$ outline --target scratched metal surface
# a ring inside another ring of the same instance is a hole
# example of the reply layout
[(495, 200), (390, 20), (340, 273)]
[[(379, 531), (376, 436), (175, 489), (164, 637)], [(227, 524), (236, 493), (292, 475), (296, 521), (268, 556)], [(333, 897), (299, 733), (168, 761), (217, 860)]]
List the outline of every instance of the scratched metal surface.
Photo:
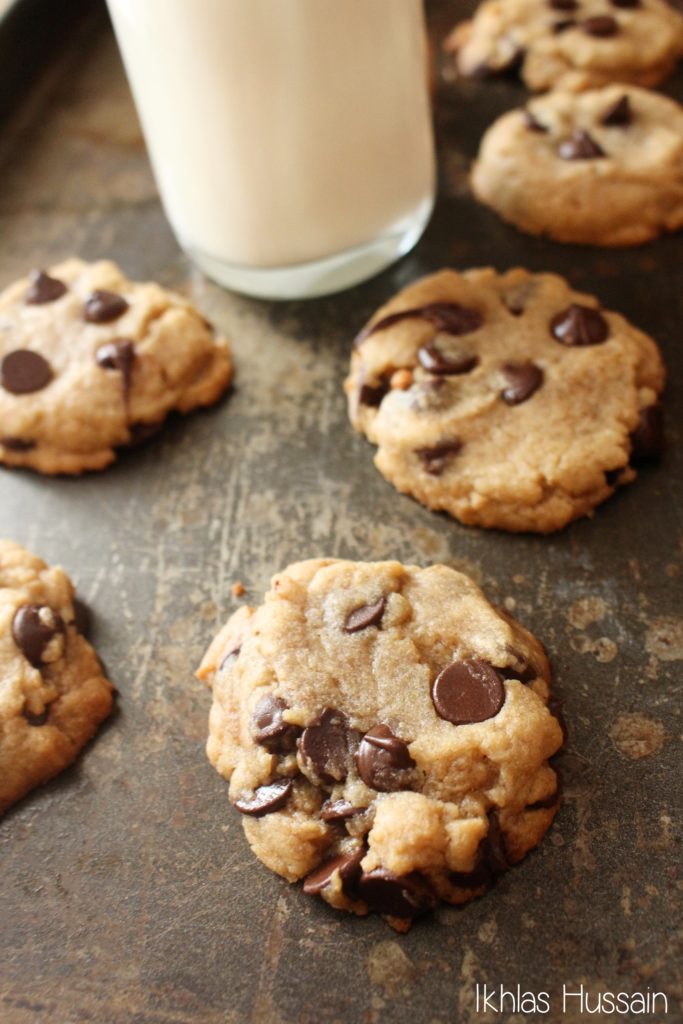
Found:
[[(683, 237), (624, 252), (584, 251), (523, 237), (474, 204), (466, 191), (465, 170), (482, 130), (494, 115), (522, 100), (522, 88), (509, 83), (457, 85), (442, 78), (436, 102), (442, 182), (436, 215), (418, 249), (396, 267), (346, 294), (307, 303), (271, 304), (229, 295), (198, 277), (178, 252), (158, 203), (116, 50), (104, 20), (94, 19), (55, 64), (2, 133), (0, 146), (0, 284), (71, 253), (115, 257), (132, 277), (153, 277), (193, 294), (205, 313), (232, 337), (238, 366), (237, 390), (217, 409), (171, 424), (161, 439), (100, 474), (56, 480), (0, 469), (0, 531), (68, 569), (95, 613), (94, 641), (121, 693), (119, 711), (74, 768), (23, 801), (0, 822), (0, 1020), (5, 1024), (237, 1024), (311, 1024), (318, 1021), (393, 1024), (534, 1020), (532, 1013), (481, 1015), (476, 1011), (476, 982), (550, 993), (553, 1020), (587, 1020), (573, 1006), (561, 1017), (561, 986), (583, 983), (592, 991), (665, 991), (671, 1020), (680, 1019), (681, 982), (677, 944), (675, 812), (680, 704), (675, 693), (683, 658), (680, 412), (682, 401)], [(209, 638), (236, 604), (230, 585), (239, 578), (256, 603), (273, 572), (294, 559), (321, 554), (448, 563), (466, 570), (546, 641), (572, 735), (563, 758), (565, 805), (544, 844), (484, 898), (458, 911), (444, 909), (400, 938), (379, 920), (339, 916), (261, 867), (250, 854), (224, 784), (203, 756), (209, 698), (191, 675)], [(372, 468), (371, 448), (348, 427), (341, 387), (351, 338), (373, 309), (409, 280), (439, 267), (489, 264), (557, 270), (655, 334), (672, 370), (667, 397), (670, 449), (663, 463), (587, 519), (552, 537), (512, 536), (464, 528), (397, 495)], [(464, 4), (432, 2), (429, 16), (438, 40)], [(683, 98), (683, 76), (670, 89)]]

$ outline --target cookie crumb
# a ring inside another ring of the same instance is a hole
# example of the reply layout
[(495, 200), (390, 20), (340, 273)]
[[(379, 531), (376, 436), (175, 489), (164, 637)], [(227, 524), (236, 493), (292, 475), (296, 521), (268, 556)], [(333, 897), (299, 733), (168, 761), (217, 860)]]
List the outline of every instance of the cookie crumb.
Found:
[(237, 598), (242, 597), (246, 593), (246, 589), (243, 584), (241, 580), (239, 580), (232, 584), (231, 591), (233, 596)]

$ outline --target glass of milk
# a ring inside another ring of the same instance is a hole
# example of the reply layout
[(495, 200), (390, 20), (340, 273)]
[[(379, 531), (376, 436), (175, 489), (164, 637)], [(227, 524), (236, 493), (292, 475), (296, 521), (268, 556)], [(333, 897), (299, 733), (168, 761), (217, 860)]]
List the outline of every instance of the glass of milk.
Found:
[(422, 0), (107, 0), (136, 101), (165, 211), (181, 246), (204, 272), (226, 287), (252, 295), (279, 298), (309, 297), (339, 290), (370, 277), (408, 251), (417, 242), (432, 212), (435, 184), (435, 165)]

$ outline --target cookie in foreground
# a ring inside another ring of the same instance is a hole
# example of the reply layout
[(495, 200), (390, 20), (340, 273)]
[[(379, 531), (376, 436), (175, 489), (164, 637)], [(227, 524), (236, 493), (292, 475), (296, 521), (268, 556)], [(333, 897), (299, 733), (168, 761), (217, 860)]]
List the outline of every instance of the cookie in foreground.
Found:
[(563, 242), (608, 246), (624, 246), (645, 243), (660, 234), (683, 227), (683, 107), (668, 97), (632, 86), (614, 85), (581, 93), (555, 92), (533, 100), (526, 109), (512, 111), (499, 118), (484, 135), (471, 178), (475, 196), (523, 231), (547, 236)]
[(37, 271), (7, 288), (0, 296), (0, 461), (9, 465), (30, 467), (47, 474), (76, 474), (105, 467), (116, 458), (117, 449), (133, 445), (157, 430), (171, 411), (183, 413), (217, 401), (230, 384), (232, 369), (228, 341), (216, 336), (202, 315), (185, 299), (153, 283), (137, 284), (126, 279), (115, 264), (104, 260), (90, 264), (72, 258), (45, 271)]
[(659, 396), (664, 384), (664, 368), (656, 343), (617, 314), (602, 310), (596, 298), (573, 290), (565, 280), (553, 274), (532, 274), (519, 268), (500, 274), (490, 268), (458, 273), (447, 269), (412, 284), (379, 310), (355, 341), (346, 388), (352, 425), (379, 448), (374, 461), (382, 474), (400, 491), (411, 494), (430, 509), (447, 511), (464, 523), (513, 531), (551, 532), (590, 512), (620, 486), (635, 479), (634, 463), (657, 456), (662, 444)]
[(61, 568), (48, 566), (40, 559), (16, 543), (0, 540), (0, 814), (31, 789), (47, 781), (73, 762), (112, 709), (113, 688), (105, 676), (94, 650), (79, 630), (80, 623), (73, 585)]
[(683, 55), (683, 16), (664, 0), (502, 0), (483, 0), (473, 18), (457, 25), (445, 41), (445, 49), (453, 55), (457, 72), (466, 77), (483, 78), (502, 73), (519, 72), (527, 86), (535, 92), (553, 88), (583, 89), (597, 87), (613, 82), (626, 82), (647, 87), (656, 85), (669, 75)]
[(457, 905), (483, 893), (496, 875), (518, 861), (541, 840), (556, 813), (559, 799), (557, 776), (547, 761), (562, 746), (562, 728), (549, 709), (551, 670), (541, 643), (516, 621), (494, 608), (468, 576), (440, 564), (424, 569), (392, 561), (373, 563), (320, 559), (293, 564), (276, 576), (259, 609), (241, 607), (213, 640), (197, 673), (213, 690), (207, 750), (210, 761), (230, 783), (229, 798), (242, 815), (244, 830), (254, 853), (270, 869), (337, 908), (363, 914), (375, 910), (400, 931), (442, 901)]

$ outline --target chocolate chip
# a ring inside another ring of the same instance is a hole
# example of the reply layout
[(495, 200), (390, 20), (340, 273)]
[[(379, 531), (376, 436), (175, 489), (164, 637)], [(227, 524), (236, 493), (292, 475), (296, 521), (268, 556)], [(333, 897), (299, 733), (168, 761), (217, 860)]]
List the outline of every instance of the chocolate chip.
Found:
[(517, 405), (526, 401), (536, 392), (543, 382), (544, 377), (543, 370), (534, 363), (505, 363), (502, 368), (502, 373), (507, 385), (500, 394), (507, 405)]
[(621, 479), (625, 466), (615, 468), (605, 471), (605, 482), (610, 487), (615, 487)]
[(444, 353), (434, 342), (421, 347), (417, 354), (418, 360), (424, 369), (433, 374), (440, 375), (454, 375), (466, 373), (478, 365), (478, 357), (471, 354), (452, 354)]
[(398, 876), (386, 869), (379, 868), (367, 873), (363, 873), (358, 883), (358, 896), (367, 903), (370, 909), (378, 913), (400, 918), (413, 918), (434, 908), (438, 902), (433, 891), (425, 878), (417, 873), (402, 876)]
[(569, 29), (576, 26), (577, 23), (575, 19), (568, 18), (570, 19), (564, 19), (553, 23), (552, 28), (554, 34), (560, 34)]
[(609, 334), (609, 327), (607, 322), (597, 309), (578, 304), (573, 304), (552, 318), (550, 325), (551, 333), (556, 340), (568, 346), (586, 346), (598, 344), (604, 342)]
[(233, 647), (225, 653), (218, 667), (218, 671), (221, 671), (227, 664), (231, 659), (236, 659), (240, 652), (241, 648), (241, 644), (237, 644), (239, 645)]
[(601, 119), (601, 124), (607, 126), (628, 127), (633, 122), (633, 115), (629, 97), (625, 93), (616, 103), (611, 106)]
[(16, 611), (12, 625), (12, 635), (17, 646), (32, 666), (38, 668), (55, 659), (54, 654), (60, 655), (63, 648), (56, 647), (51, 653), (49, 647), (59, 634), (63, 637), (65, 629), (63, 621), (58, 613), (47, 605), (25, 604)]
[(450, 441), (445, 441), (433, 447), (427, 448), (417, 449), (415, 453), (421, 461), (426, 472), (431, 475), (438, 476), (444, 471), (451, 456), (458, 453), (462, 448), (462, 442), (455, 439)]
[(347, 897), (352, 899), (356, 898), (356, 886), (361, 873), (360, 863), (368, 851), (363, 845), (357, 849), (335, 857), (327, 861), (308, 875), (304, 880), (303, 887), (304, 892), (309, 895), (316, 895), (321, 893), (330, 883), (335, 873), (339, 873), (341, 879), (343, 892)]
[(386, 607), (386, 598), (380, 597), (377, 601), (372, 604), (359, 606), (351, 611), (346, 617), (343, 628), (346, 633), (354, 633), (365, 629), (371, 626), (380, 624)]
[(612, 5), (618, 8), (625, 9), (632, 9), (641, 6), (641, 0), (611, 0)]
[(136, 356), (134, 344), (132, 340), (124, 338), (120, 338), (101, 346), (96, 350), (95, 359), (99, 366), (105, 369), (121, 372), (124, 395), (128, 393), (133, 366)]
[(297, 736), (301, 730), (296, 726), (284, 721), (283, 712), (289, 708), (286, 702), (273, 694), (266, 694), (257, 704), (254, 710), (251, 721), (252, 736), (255, 742), (274, 752), (281, 752), (294, 749)]
[(67, 286), (61, 281), (48, 275), (41, 270), (33, 270), (29, 276), (30, 285), (25, 295), (25, 303), (30, 304), (40, 305), (54, 302), (67, 292)]
[(354, 343), (357, 347), (372, 334), (390, 327), (406, 319), (424, 319), (431, 323), (440, 331), (457, 336), (475, 331), (483, 325), (483, 318), (478, 311), (456, 303), (442, 302), (436, 302), (390, 314), (361, 331)]
[(362, 811), (364, 808), (357, 807), (348, 801), (340, 799), (335, 801), (328, 800), (322, 806), (320, 812), (320, 817), (323, 821), (332, 823), (345, 820)]
[(251, 796), (246, 795), (234, 801), (234, 805), (240, 813), (255, 817), (259, 817), (277, 811), (285, 805), (293, 789), (292, 779), (281, 779), (272, 783), (258, 787)]
[(25, 705), (22, 711), (22, 715), (30, 726), (37, 727), (43, 726), (48, 721), (50, 708), (48, 704), (46, 705), (42, 712), (38, 714), (32, 713)]
[(561, 158), (565, 160), (575, 160), (592, 159), (605, 157), (604, 151), (586, 131), (580, 130), (576, 130), (570, 138), (563, 141), (558, 148), (558, 153)]
[(611, 15), (589, 17), (581, 22), (581, 28), (588, 34), (597, 37), (610, 37), (616, 35), (619, 30), (619, 24)]
[(415, 763), (409, 753), (407, 744), (393, 733), (388, 726), (381, 724), (375, 726), (364, 735), (356, 758), (358, 770), (362, 780), (370, 787), (381, 792), (390, 792), (407, 788), (406, 771), (415, 767)]
[(494, 876), (505, 872), (511, 867), (511, 863), (506, 846), (505, 837), (500, 825), (499, 816), (495, 809), (488, 812), (489, 829), (483, 843), (482, 855)]
[(389, 382), (386, 380), (377, 385), (362, 384), (359, 391), (359, 400), (360, 404), (375, 408), (380, 406), (381, 402), (390, 389)]
[(29, 350), (19, 349), (8, 353), (2, 360), (0, 364), (0, 382), (5, 390), (15, 394), (26, 394), (38, 391), (46, 387), (52, 379), (52, 370), (47, 360), (37, 353)]
[(300, 741), (300, 751), (305, 764), (324, 782), (342, 781), (346, 778), (360, 735), (349, 728), (346, 716), (334, 708), (329, 707), (324, 709), (315, 721), (303, 731)]
[(578, 9), (579, 5), (578, 0), (547, 0), (547, 3), (550, 8), (561, 11), (572, 11)]
[(151, 423), (132, 423), (129, 427), (129, 441), (120, 447), (132, 448), (141, 446), (154, 437), (161, 431), (163, 425), (163, 421)]
[(453, 662), (438, 675), (432, 686), (432, 699), (438, 715), (443, 719), (456, 725), (464, 725), (485, 721), (497, 715), (505, 702), (505, 690), (500, 673), (489, 663), (481, 659), (471, 658)]
[(548, 128), (539, 122), (533, 113), (530, 110), (526, 109), (522, 112), (524, 123), (528, 130), (538, 133), (548, 133)]
[(73, 601), (74, 617), (73, 624), (78, 633), (85, 637), (89, 636), (91, 628), (92, 616), (89, 608), (85, 602), (76, 596)]
[(94, 323), (107, 323), (119, 318), (129, 307), (129, 303), (120, 295), (111, 291), (98, 289), (92, 292), (84, 304), (83, 316), (86, 321)]
[(639, 424), (630, 436), (632, 448), (630, 461), (638, 463), (656, 459), (662, 455), (664, 448), (663, 420), (661, 407), (656, 403), (641, 410)]
[(33, 440), (25, 439), (17, 437), (5, 437), (0, 439), (0, 444), (9, 451), (20, 452), (26, 452), (36, 448), (36, 442)]

